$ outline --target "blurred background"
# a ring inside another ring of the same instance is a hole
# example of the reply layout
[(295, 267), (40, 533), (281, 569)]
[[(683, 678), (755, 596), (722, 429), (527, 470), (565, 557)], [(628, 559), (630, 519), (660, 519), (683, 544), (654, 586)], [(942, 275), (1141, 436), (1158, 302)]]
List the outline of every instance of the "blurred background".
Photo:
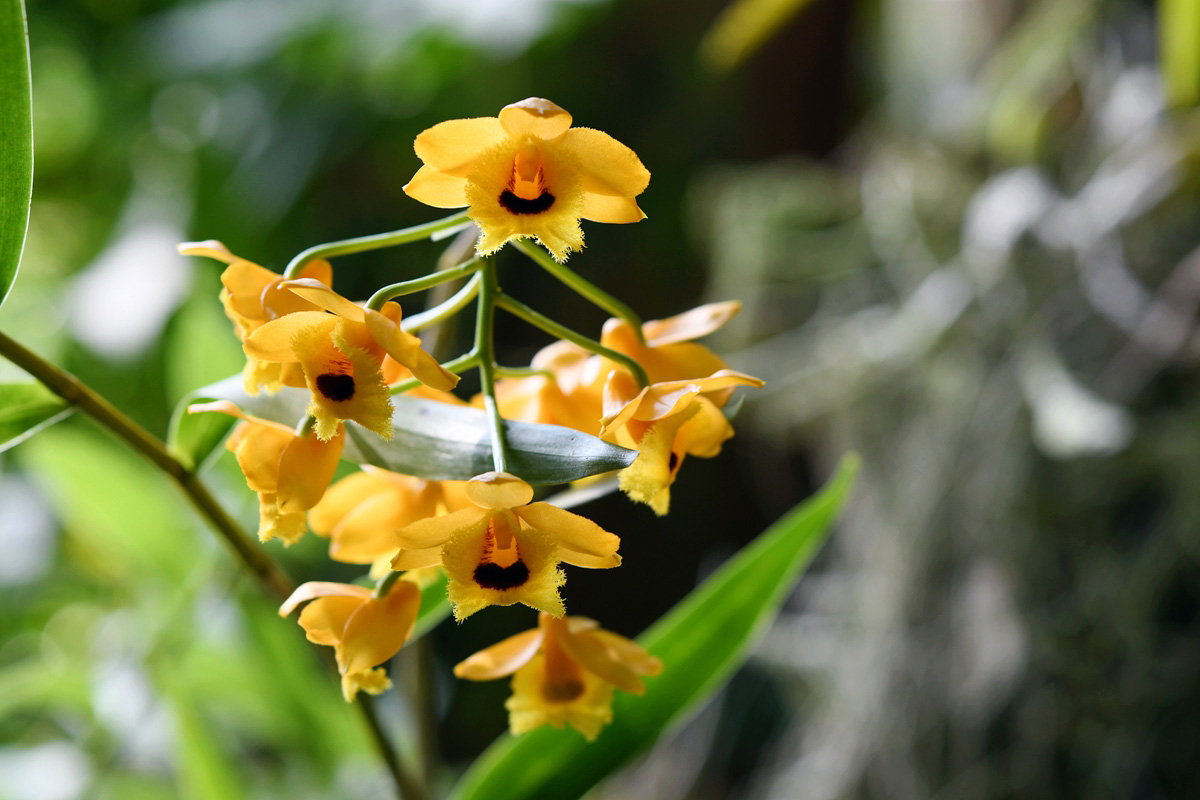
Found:
[[(665, 519), (614, 495), (583, 510), (623, 539), (624, 567), (611, 574), (571, 571), (567, 606), (631, 637), (643, 630), (719, 563), (822, 482), (842, 452), (859, 450), (865, 465), (844, 520), (748, 665), (699, 716), (594, 794), (600, 798), (944, 798), (1187, 798), (1200, 796), (1200, 330), (1200, 6), (1187, 0), (446, 0), (29, 0), (36, 140), (35, 188), (26, 258), (0, 327), (87, 381), (158, 434), (187, 391), (238, 371), (241, 352), (216, 298), (221, 265), (175, 255), (177, 241), (218, 237), (238, 254), (276, 269), (309, 244), (411, 225), (441, 216), (400, 191), (417, 167), (412, 137), (442, 119), (489, 115), (526, 96), (544, 96), (635, 149), (654, 175), (637, 226), (584, 225), (589, 245), (570, 265), (653, 319), (711, 300), (740, 298), (745, 311), (709, 343), (768, 386), (747, 398), (720, 458), (687, 460)], [(86, 420), (70, 418), (0, 457), (0, 800), (382, 797), (388, 787), (361, 730), (300, 630), (246, 582), (166, 480)], [(473, 651), (534, 623), (534, 611), (512, 606), (438, 628), (427, 653), (437, 662), (442, 786), (504, 728), (507, 685), (454, 683), (449, 666)], [(443, 246), (429, 243), (338, 260), (338, 289), (353, 297), (430, 269)], [(505, 290), (593, 335), (604, 317), (509, 251), (499, 257)], [(326, 561), (321, 539), (275, 552), (298, 579), (352, 580), (359, 571)], [(227, 456), (207, 477), (248, 523), (255, 501)], [(502, 317), (502, 360), (524, 364), (547, 338)], [(393, 691), (380, 707), (408, 751), (413, 710)], [(394, 661), (398, 685), (411, 677), (412, 647)], [(461, 330), (439, 338), (443, 358), (461, 350)], [(0, 363), (0, 383), (25, 377)]]

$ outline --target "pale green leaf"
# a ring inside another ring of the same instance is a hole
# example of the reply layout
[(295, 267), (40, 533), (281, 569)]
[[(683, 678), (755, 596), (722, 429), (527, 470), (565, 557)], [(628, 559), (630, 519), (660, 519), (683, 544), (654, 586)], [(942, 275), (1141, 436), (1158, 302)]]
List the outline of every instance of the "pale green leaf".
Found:
[(646, 680), (647, 691), (642, 697), (616, 692), (613, 722), (590, 744), (578, 732), (545, 727), (515, 738), (506, 733), (471, 766), (453, 793), (454, 800), (531, 800), (548, 797), (566, 800), (579, 797), (652, 743), (672, 724), (680, 721), (705, 701), (733, 675), (768, 626), (826, 536), (851, 487), (857, 468), (857, 457), (848, 456), (830, 482), (816, 495), (797, 507), (732, 558), (638, 639), (639, 643), (661, 659), (665, 667), (660, 675)]
[[(483, 410), (400, 395), (392, 398), (394, 435), (387, 441), (354, 423), (347, 423), (347, 440), (343, 458), (430, 480), (465, 480), (493, 469), (488, 422)], [(637, 453), (569, 428), (507, 421), (504, 426), (509, 453), (509, 471), (532, 484), (560, 484), (629, 466)], [(189, 417), (227, 416), (219, 414), (186, 415), (186, 404), (220, 399), (232, 401), (249, 414), (293, 426), (304, 416), (310, 394), (306, 390), (287, 388), (249, 398), (244, 391), (240, 375), (198, 390), (177, 408), (168, 440), (174, 452), (196, 464), (204, 460), (220, 440), (213, 429), (200, 428), (213, 423), (195, 421)]]
[(1158, 7), (1158, 19), (1160, 60), (1166, 94), (1171, 104), (1177, 107), (1188, 107), (1200, 104), (1200, 4), (1194, 0), (1160, 0)]
[(119, 441), (80, 426), (58, 426), (32, 439), (16, 451), (24, 466), (49, 498), (70, 540), (69, 551), (86, 566), (114, 584), (130, 590), (181, 584), (192, 571), (200, 552), (200, 539), (192, 517), (169, 478)]
[(181, 686), (173, 686), (171, 693), (175, 735), (174, 739), (178, 761), (180, 796), (188, 800), (234, 800), (248, 796), (232, 763), (236, 754), (222, 748), (222, 738), (201, 712), (195, 700)]
[(27, 230), (33, 173), (33, 150), (29, 56), (23, 0), (0, 0), (0, 305), (2, 305), (16, 277)]
[(27, 384), (0, 384), (0, 452), (12, 447), (41, 430), (68, 416), (72, 410), (65, 402), (40, 384), (31, 383)]

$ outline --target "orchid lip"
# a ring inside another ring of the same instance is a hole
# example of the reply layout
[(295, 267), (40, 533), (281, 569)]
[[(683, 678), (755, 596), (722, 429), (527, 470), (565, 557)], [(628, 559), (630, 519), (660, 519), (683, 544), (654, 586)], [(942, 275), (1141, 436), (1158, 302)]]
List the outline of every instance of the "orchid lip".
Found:
[(542, 694), (548, 702), (562, 703), (569, 702), (577, 699), (584, 694), (586, 688), (580, 680), (569, 680), (562, 682), (546, 682), (542, 687)]
[(500, 205), (511, 213), (518, 215), (533, 215), (542, 213), (552, 207), (556, 199), (554, 195), (544, 190), (535, 199), (528, 199), (520, 197), (510, 190), (506, 188), (498, 198)]
[(319, 391), (328, 399), (337, 402), (345, 401), (351, 399), (355, 393), (355, 385), (353, 376), (346, 374), (321, 374), (316, 377), (315, 382)]
[(523, 561), (517, 561), (506, 567), (490, 562), (479, 565), (475, 570), (473, 576), (477, 584), (485, 589), (504, 590), (515, 588), (523, 585), (528, 581), (530, 573), (528, 566)]

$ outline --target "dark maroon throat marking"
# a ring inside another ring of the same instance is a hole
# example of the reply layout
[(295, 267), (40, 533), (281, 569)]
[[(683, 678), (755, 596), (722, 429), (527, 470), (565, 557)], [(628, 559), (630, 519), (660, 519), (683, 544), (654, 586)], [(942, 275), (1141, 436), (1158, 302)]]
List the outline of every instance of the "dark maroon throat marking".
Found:
[(505, 568), (493, 563), (480, 564), (474, 571), (474, 581), (484, 589), (504, 590), (518, 587), (526, 583), (529, 577), (529, 568), (521, 561), (517, 561)]
[(549, 209), (554, 203), (556, 198), (544, 189), (538, 197), (531, 200), (520, 197), (506, 188), (499, 197), (499, 204), (511, 213), (519, 215), (532, 215), (541, 213)]
[(355, 393), (355, 385), (353, 376), (346, 374), (322, 374), (317, 376), (315, 382), (320, 393), (330, 400), (337, 402), (351, 399)]
[(542, 690), (543, 697), (551, 702), (569, 702), (576, 699), (584, 694), (586, 688), (582, 682), (575, 680), (570, 680), (560, 683), (547, 683), (543, 685)]

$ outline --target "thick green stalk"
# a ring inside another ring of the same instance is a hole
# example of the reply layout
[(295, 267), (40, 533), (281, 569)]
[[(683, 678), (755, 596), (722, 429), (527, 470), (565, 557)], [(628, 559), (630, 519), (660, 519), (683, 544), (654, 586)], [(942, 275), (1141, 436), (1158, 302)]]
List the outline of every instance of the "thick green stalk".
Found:
[(470, 219), (465, 211), (442, 219), (400, 230), (320, 244), (306, 249), (292, 259), (284, 273), (287, 278), (295, 278), (305, 264), (316, 259), (329, 258), (401, 245), (429, 238), (438, 233), (463, 224)]
[(563, 264), (558, 263), (542, 248), (525, 239), (518, 239), (513, 242), (515, 247), (556, 278), (578, 294), (614, 316), (624, 320), (631, 326), (639, 340), (644, 342), (641, 319), (628, 305), (591, 283)]
[(546, 369), (540, 369), (532, 367), (513, 367), (496, 365), (495, 370), (495, 375), (499, 378), (523, 378), (537, 376), (542, 376), (553, 377), (553, 371)]
[(487, 259), (481, 273), (482, 279), (477, 305), (477, 319), (474, 351), (478, 354), (479, 360), (478, 366), (485, 409), (489, 417), (494, 470), (498, 472), (507, 472), (507, 456), (504, 438), (503, 423), (495, 396), (495, 355), (493, 331), (495, 306), (499, 295), (499, 290), (494, 261)]
[(500, 295), (496, 300), (496, 305), (558, 338), (567, 340), (589, 351), (614, 361), (627, 369), (644, 389), (650, 382), (644, 369), (638, 362), (626, 355), (606, 347), (595, 341), (578, 333), (555, 321), (508, 295)]
[(444, 321), (465, 308), (478, 294), (481, 280), (477, 272), (458, 292), (440, 304), (425, 311), (403, 318), (401, 325), (402, 330), (411, 333), (416, 333), (429, 327)]

